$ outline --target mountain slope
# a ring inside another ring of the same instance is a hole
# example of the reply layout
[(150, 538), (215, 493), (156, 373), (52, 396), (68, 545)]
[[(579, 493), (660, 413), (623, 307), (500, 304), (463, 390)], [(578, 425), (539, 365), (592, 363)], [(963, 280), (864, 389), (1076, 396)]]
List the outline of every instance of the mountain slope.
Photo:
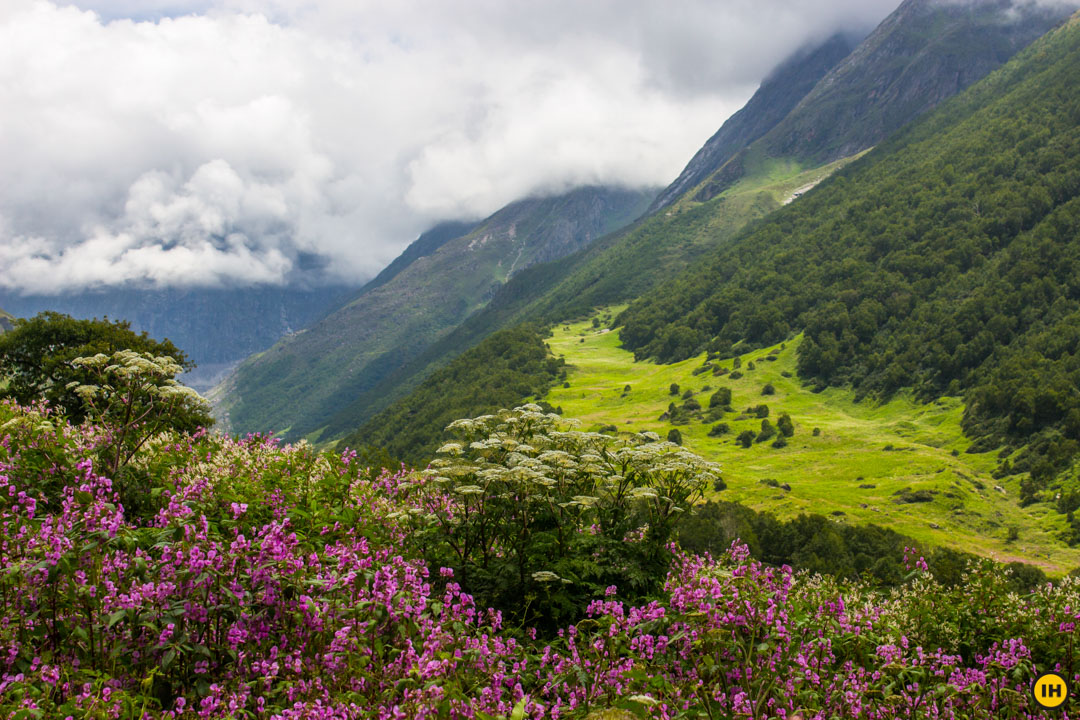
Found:
[(823, 77), (855, 48), (858, 40), (850, 35), (838, 33), (820, 45), (794, 54), (771, 72), (745, 106), (729, 118), (695, 155), (676, 180), (660, 193), (649, 208), (650, 214), (668, 206), (706, 179), (736, 153), (760, 137), (782, 120), (818, 83)]
[(598, 237), (633, 220), (647, 205), (656, 192), (592, 187), (579, 189), (560, 196), (528, 199), (511, 204), (475, 227), (469, 234), (447, 241), (431, 254), (415, 260), (384, 284), (366, 291), (313, 326), (244, 363), (228, 382), (221, 406), (233, 431), (289, 430), (289, 437), (305, 436), (317, 430), (346, 403), (413, 358), (489, 300), (499, 287), (516, 273), (536, 263), (550, 261), (576, 251)]
[(874, 145), (916, 117), (979, 80), (1069, 15), (1065, 4), (1045, 6), (1008, 0), (976, 0), (968, 2), (942, 2), (938, 0), (906, 0), (854, 50), (828, 73), (785, 118), (701, 184), (695, 198), (701, 202), (710, 199), (754, 171), (768, 158), (792, 158), (812, 166), (851, 156)]
[(372, 280), (367, 283), (351, 298), (349, 302), (389, 282), (418, 259), (431, 255), (448, 242), (465, 235), (475, 229), (477, 223), (449, 221), (441, 223), (422, 234)]
[(964, 393), (966, 403), (964, 431), (983, 440), (975, 447), (986, 451), (1004, 443), (1002, 474), (1031, 472), (1023, 489), (1026, 502), (1037, 501), (1049, 480), (1072, 463), (1080, 446), (1080, 248), (1080, 93), (1075, 79), (1080, 68), (1080, 20), (1076, 17), (1020, 54), (1016, 59), (928, 118), (909, 127), (790, 207), (779, 212), (698, 266), (636, 301), (619, 319), (623, 344), (638, 356), (677, 361), (707, 349), (719, 356), (777, 341), (805, 328), (798, 366), (801, 377), (818, 386), (852, 385), (860, 395), (885, 396), (909, 386), (922, 398)]
[(1, 309), (0, 310), (0, 333), (12, 330), (14, 326), (13, 325), (14, 317), (8, 313)]
[(587, 249), (563, 259), (530, 267), (498, 290), (491, 302), (414, 358), (356, 397), (328, 420), (326, 437), (340, 437), (363, 425), (389, 405), (411, 393), (428, 375), (496, 331), (523, 321), (553, 320), (587, 312), (611, 299), (633, 298), (650, 288), (660, 277), (676, 274), (713, 246), (732, 236), (746, 224), (774, 210), (807, 179), (831, 172), (831, 166), (766, 185), (756, 185), (741, 193), (737, 187), (706, 207), (680, 214), (676, 219), (656, 215), (602, 238)]
[[(750, 224), (806, 192), (851, 158), (820, 166), (810, 150), (813, 138), (854, 138), (852, 147), (879, 141), (885, 131), (969, 82), (952, 72), (959, 60), (976, 62), (981, 72), (999, 63), (1041, 27), (1048, 27), (1056, 15), (1029, 8), (1010, 17), (1002, 14), (1003, 2), (980, 0), (959, 9), (909, 0), (809, 93), (779, 125), (774, 111), (779, 105), (795, 103), (789, 94), (806, 84), (842, 47), (835, 38), (817, 50), (819, 63), (803, 73), (799, 61), (808, 57), (800, 52), (775, 71), (741, 112), (730, 118), (661, 197), (668, 203), (665, 208), (557, 263), (533, 267), (500, 289), (490, 303), (416, 358), (389, 375), (330, 418), (329, 435), (345, 435), (418, 386), (426, 375), (497, 330), (524, 321), (558, 321), (590, 313), (593, 308), (632, 300), (702, 259)], [(772, 131), (733, 160), (740, 171), (714, 192), (705, 192), (710, 181), (670, 200), (674, 188), (683, 188), (731, 151), (735, 138), (750, 138)], [(810, 118), (822, 126), (788, 149), (810, 157), (768, 157), (759, 145), (783, 127), (802, 127)], [(912, 99), (920, 88), (932, 89), (930, 100), (913, 108)], [(886, 89), (867, 99), (879, 75)], [(839, 113), (850, 122), (838, 129), (831, 126)], [(894, 64), (904, 70), (897, 78), (886, 74)], [(865, 131), (851, 123), (850, 118), (865, 118)], [(925, 76), (911, 78), (916, 69)], [(878, 120), (888, 117), (887, 127)]]

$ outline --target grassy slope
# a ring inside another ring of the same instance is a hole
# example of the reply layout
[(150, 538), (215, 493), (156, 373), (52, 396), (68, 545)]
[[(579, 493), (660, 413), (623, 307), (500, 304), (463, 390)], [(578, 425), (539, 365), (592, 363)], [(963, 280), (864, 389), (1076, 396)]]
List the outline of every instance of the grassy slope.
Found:
[[(686, 447), (722, 464), (728, 488), (721, 496), (786, 518), (804, 512), (824, 513), (843, 512), (840, 522), (880, 524), (919, 540), (1007, 560), (1018, 559), (1038, 565), (1051, 573), (1064, 573), (1080, 565), (1080, 549), (1070, 549), (1054, 537), (1064, 526), (1063, 517), (1044, 505), (1021, 509), (1017, 502), (1019, 477), (1000, 482), (989, 476), (997, 460), (994, 453), (970, 454), (959, 425), (964, 406), (957, 397), (923, 405), (903, 396), (886, 404), (856, 403), (850, 390), (831, 389), (815, 394), (803, 388), (794, 376), (796, 341), (742, 355), (742, 379), (691, 373), (704, 362), (704, 355), (671, 365), (635, 362), (631, 353), (619, 348), (618, 332), (593, 329), (590, 321), (556, 326), (549, 344), (555, 355), (566, 356), (570, 388), (555, 387), (545, 399), (590, 427), (612, 423), (625, 430), (653, 430), (664, 436), (674, 426), (658, 419), (672, 401), (681, 406), (683, 399), (668, 394), (671, 382), (695, 391), (697, 400), (707, 409), (710, 392), (700, 392), (704, 386), (732, 388), (734, 412), (723, 417), (733, 432), (717, 439), (706, 436), (711, 425), (698, 420), (679, 427)], [(790, 413), (796, 430), (786, 449), (773, 449), (767, 441), (743, 450), (733, 440), (743, 429), (759, 430), (760, 419), (735, 420), (744, 408), (767, 403), (774, 426), (780, 411)], [(931, 503), (896, 504), (892, 494), (903, 488), (938, 490)], [(769, 478), (792, 485), (789, 493), (760, 483)], [(1019, 528), (1019, 540), (1008, 544), (1005, 537), (1010, 525)], [(762, 397), (761, 390), (766, 383), (774, 384), (776, 395)], [(763, 360), (772, 349), (780, 349), (775, 362)], [(821, 428), (820, 437), (812, 437), (813, 427)], [(861, 484), (874, 484), (874, 489), (859, 489)], [(732, 368), (731, 359), (718, 364)], [(756, 370), (746, 370), (752, 359)]]

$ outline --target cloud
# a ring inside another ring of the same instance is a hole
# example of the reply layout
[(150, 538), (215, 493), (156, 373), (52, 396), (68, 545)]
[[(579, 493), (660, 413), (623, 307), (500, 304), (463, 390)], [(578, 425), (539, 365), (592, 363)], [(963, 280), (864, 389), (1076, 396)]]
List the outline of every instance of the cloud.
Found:
[(58, 4), (41, 0), (7, 0), (0, 13), (0, 286), (39, 293), (106, 284), (213, 285), (290, 281), (303, 257), (322, 256), (336, 277), (356, 280), (377, 272), (423, 229), (440, 219), (483, 216), (520, 197), (588, 183), (661, 186), (674, 178), (697, 148), (749, 97), (762, 77), (793, 49), (841, 28), (869, 28), (891, 10), (894, 0), (836, 0), (810, 4), (793, 0), (688, 0), (674, 5), (657, 0), (557, 0), (379, 1), (128, 0)]

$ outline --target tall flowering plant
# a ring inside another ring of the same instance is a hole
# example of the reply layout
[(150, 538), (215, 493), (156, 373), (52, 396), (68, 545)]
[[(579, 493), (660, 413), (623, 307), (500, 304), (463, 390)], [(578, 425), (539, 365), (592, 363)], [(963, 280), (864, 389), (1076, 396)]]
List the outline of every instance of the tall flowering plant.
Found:
[(457, 421), (448, 428), (461, 439), (443, 446), (431, 467), (431, 485), (450, 502), (436, 503), (416, 531), (430, 563), (454, 568), (456, 578), (482, 602), (500, 608), (518, 625), (552, 632), (560, 624), (580, 618), (589, 599), (602, 596), (606, 587), (618, 584), (626, 597), (640, 598), (658, 590), (672, 556), (668, 548), (679, 515), (689, 510), (718, 474), (717, 466), (649, 432), (621, 438), (564, 428), (566, 421), (531, 404), (510, 411)]

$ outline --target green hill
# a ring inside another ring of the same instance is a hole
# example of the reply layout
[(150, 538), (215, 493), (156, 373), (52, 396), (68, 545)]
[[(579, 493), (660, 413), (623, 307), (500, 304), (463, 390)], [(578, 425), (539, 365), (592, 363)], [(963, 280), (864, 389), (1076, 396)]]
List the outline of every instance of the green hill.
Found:
[(799, 376), (820, 387), (851, 385), (859, 395), (883, 396), (910, 386), (921, 399), (963, 393), (968, 403), (963, 428), (989, 449), (1001, 444), (1027, 448), (1001, 471), (1029, 470), (1034, 476), (1024, 492), (1030, 502), (1048, 478), (1070, 464), (1080, 437), (1080, 333), (1079, 248), (1075, 242), (1080, 224), (1080, 96), (1074, 80), (1080, 62), (1080, 23), (1075, 19), (924, 122), (910, 127), (797, 203), (790, 205), (695, 268), (635, 302), (619, 319), (622, 342), (638, 356), (677, 361), (706, 350), (726, 357), (739, 342), (746, 348), (771, 344), (806, 329), (799, 357)]
[(936, 0), (906, 0), (847, 57), (830, 70), (786, 117), (700, 182), (694, 199), (707, 201), (745, 176), (757, 173), (763, 164), (780, 157), (815, 166), (855, 154), (875, 145), (912, 120), (989, 74), (1026, 46), (1069, 16), (1067, 4), (1014, 6), (1009, 0), (978, 0), (974, 2), (940, 2)]

